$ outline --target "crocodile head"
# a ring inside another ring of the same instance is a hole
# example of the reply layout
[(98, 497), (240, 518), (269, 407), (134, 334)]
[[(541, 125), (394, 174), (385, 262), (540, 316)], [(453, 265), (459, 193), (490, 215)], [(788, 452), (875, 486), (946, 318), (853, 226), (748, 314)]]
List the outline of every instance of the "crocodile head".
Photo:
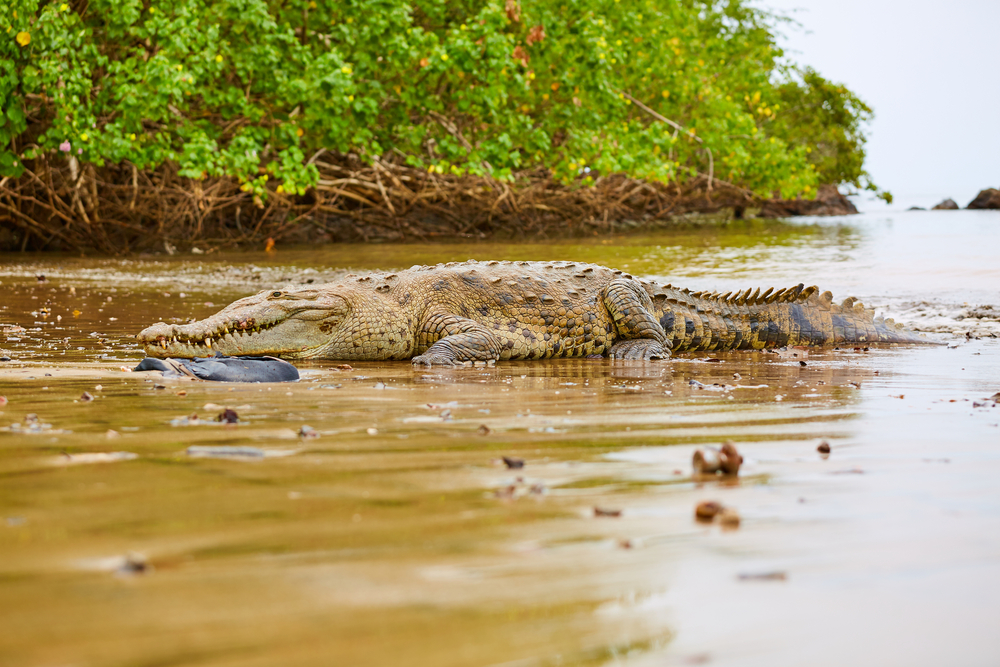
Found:
[(303, 290), (269, 290), (238, 300), (206, 319), (183, 325), (158, 323), (143, 330), (137, 337), (149, 356), (187, 358), (212, 356), (216, 353), (232, 356), (249, 356), (268, 355), (294, 359), (323, 357), (326, 349), (340, 337), (347, 335), (344, 329), (352, 308), (346, 299), (329, 291), (307, 288)]

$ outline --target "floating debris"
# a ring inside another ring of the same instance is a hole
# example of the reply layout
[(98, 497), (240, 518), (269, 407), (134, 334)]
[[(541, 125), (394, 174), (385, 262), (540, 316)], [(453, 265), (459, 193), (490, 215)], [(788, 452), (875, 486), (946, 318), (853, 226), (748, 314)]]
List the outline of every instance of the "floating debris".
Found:
[(236, 424), (240, 422), (237, 412), (231, 408), (227, 408), (216, 417), (216, 421), (228, 424)]
[(597, 517), (620, 518), (622, 514), (622, 510), (616, 509), (610, 509), (602, 508), (595, 506), (593, 509), (594, 516)]
[(11, 357), (4, 355), (5, 356), (0, 356), (0, 362), (8, 362), (12, 360)]
[(479, 435), (484, 436), (491, 435), (492, 431), (487, 425), (483, 424), (478, 427), (477, 432)]
[(116, 568), (115, 573), (121, 575), (132, 575), (147, 574), (153, 571), (152, 567), (148, 562), (147, 558), (142, 554), (130, 552), (124, 558), (120, 566)]
[(7, 398), (3, 396), (0, 396), (0, 407), (5, 406), (6, 406), (9, 402)]
[(826, 441), (822, 441), (817, 447), (817, 451), (821, 454), (826, 456), (830, 454), (831, 450), (830, 444)]
[(79, 400), (83, 402), (90, 402), (94, 400), (94, 396), (90, 394), (91, 393), (85, 391), (80, 397)]
[(783, 571), (770, 571), (772, 572), (750, 573), (740, 573), (737, 578), (742, 581), (783, 581), (787, 580), (787, 574)]
[(298, 436), (302, 438), (318, 438), (320, 433), (310, 426), (306, 425), (302, 425), (298, 432)]
[(117, 431), (113, 429), (108, 429), (105, 434), (106, 439), (116, 439), (121, 437), (121, 434)]
[(525, 464), (525, 460), (518, 458), (503, 456), (502, 460), (508, 469), (520, 469), (524, 468)]
[(692, 464), (695, 475), (713, 475), (720, 473), (725, 476), (737, 476), (744, 458), (738, 453), (733, 442), (727, 441), (720, 448), (708, 447), (695, 450), (692, 460)]
[(371, 436), (378, 435), (378, 430), (379, 429), (372, 427), (366, 429), (366, 433)]
[(174, 393), (177, 394), (175, 395), (182, 397), (186, 396), (187, 394), (186, 390), (181, 390)]
[(266, 455), (264, 450), (258, 448), (246, 446), (189, 446), (186, 451), (187, 455), (194, 457), (227, 458), (264, 458)]
[(342, 364), (337, 366), (336, 365), (336, 370), (345, 371), (354, 371), (353, 367), (347, 364)]
[(130, 452), (119, 451), (117, 452), (104, 452), (72, 454), (65, 452), (53, 462), (57, 465), (70, 465), (83, 464), (106, 463), (138, 459), (138, 455)]

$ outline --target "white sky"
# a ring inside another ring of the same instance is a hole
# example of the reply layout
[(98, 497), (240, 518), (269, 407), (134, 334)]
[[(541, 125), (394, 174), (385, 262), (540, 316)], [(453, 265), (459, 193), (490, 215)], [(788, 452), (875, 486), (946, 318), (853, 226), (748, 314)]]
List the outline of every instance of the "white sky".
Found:
[[(870, 124), (866, 166), (878, 185), (892, 192), (897, 200), (893, 208), (932, 204), (951, 196), (962, 208), (984, 187), (1000, 187), (1000, 0), (759, 0), (757, 5), (779, 11), (795, 19), (802, 27), (785, 26), (780, 30), (787, 36), (779, 42), (793, 61), (814, 67), (823, 77), (846, 84), (875, 110), (875, 120)], [(860, 208), (885, 210), (881, 203), (857, 201)]]

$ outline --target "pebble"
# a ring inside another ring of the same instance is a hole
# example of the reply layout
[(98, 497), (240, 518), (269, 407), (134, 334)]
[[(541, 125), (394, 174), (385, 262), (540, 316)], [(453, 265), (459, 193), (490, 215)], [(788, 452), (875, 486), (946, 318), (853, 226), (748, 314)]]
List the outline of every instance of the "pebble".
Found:
[(699, 475), (712, 475), (719, 473), (728, 476), (737, 476), (743, 461), (743, 457), (737, 451), (732, 441), (727, 441), (719, 448), (709, 447), (695, 450), (692, 459), (694, 474)]
[(820, 454), (828, 455), (831, 451), (831, 447), (829, 443), (824, 441), (818, 445), (817, 450)]
[(484, 424), (478, 427), (477, 432), (478, 434), (484, 436), (489, 435), (493, 432), (489, 427)]
[(239, 422), (239, 417), (235, 410), (227, 408), (217, 416), (216, 421), (228, 424), (235, 424)]
[(713, 521), (717, 514), (723, 510), (723, 506), (719, 503), (715, 501), (702, 501), (695, 507), (695, 516), (698, 521), (709, 522)]
[(723, 527), (730, 528), (736, 528), (740, 526), (741, 518), (738, 512), (732, 508), (723, 508), (721, 512), (718, 515), (718, 520)]
[(85, 402), (89, 402), (94, 400), (94, 397), (89, 393), (85, 391), (82, 395), (81, 395), (79, 400)]

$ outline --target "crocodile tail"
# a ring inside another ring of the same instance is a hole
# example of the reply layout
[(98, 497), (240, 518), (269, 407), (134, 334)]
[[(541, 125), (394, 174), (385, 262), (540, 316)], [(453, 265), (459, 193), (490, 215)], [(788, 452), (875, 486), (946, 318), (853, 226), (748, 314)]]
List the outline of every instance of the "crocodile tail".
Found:
[(776, 291), (772, 287), (761, 294), (760, 289), (740, 291), (723, 294), (675, 289), (668, 285), (650, 291), (661, 324), (672, 341), (674, 351), (699, 350), (759, 349), (797, 345), (815, 346), (847, 344), (900, 343), (928, 343), (927, 339), (896, 324), (892, 320), (874, 316), (873, 311), (851, 297), (836, 305), (830, 292), (819, 293), (818, 287), (800, 285)]

